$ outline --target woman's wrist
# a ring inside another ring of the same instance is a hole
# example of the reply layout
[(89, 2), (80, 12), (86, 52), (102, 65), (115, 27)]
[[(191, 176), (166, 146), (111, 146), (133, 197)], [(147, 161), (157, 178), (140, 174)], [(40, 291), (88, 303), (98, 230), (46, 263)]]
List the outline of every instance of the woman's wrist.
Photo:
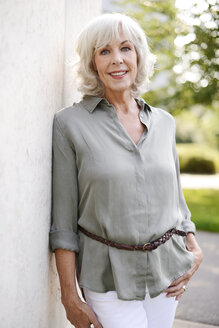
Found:
[(69, 289), (70, 290), (63, 290), (61, 291), (61, 295), (62, 303), (64, 304), (69, 303), (74, 304), (78, 304), (81, 300), (77, 292), (77, 291)]
[(192, 232), (188, 232), (186, 236), (186, 245), (188, 249), (189, 250), (191, 251), (196, 249), (200, 249), (200, 248), (193, 233)]
[(198, 259), (198, 263), (199, 262), (201, 263), (203, 259), (203, 253), (200, 247), (197, 242), (195, 237), (193, 233), (189, 232), (186, 237), (186, 248), (190, 251), (194, 253)]

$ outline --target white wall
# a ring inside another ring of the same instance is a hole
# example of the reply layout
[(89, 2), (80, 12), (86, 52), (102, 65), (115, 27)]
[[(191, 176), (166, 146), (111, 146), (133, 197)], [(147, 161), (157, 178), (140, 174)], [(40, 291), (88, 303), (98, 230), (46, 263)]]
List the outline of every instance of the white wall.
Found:
[(62, 328), (73, 327), (66, 321), (64, 309), (60, 301), (60, 293), (53, 255), (49, 252), (48, 243), (48, 235), (50, 223), (51, 199), (51, 158), (52, 124), (54, 113), (63, 106), (70, 105), (79, 96), (71, 86), (69, 68), (64, 63), (72, 58), (74, 40), (77, 33), (88, 20), (101, 12), (101, 0), (9, 0), (5, 1), (0, 0), (0, 146), (0, 279), (0, 327), (5, 328)]

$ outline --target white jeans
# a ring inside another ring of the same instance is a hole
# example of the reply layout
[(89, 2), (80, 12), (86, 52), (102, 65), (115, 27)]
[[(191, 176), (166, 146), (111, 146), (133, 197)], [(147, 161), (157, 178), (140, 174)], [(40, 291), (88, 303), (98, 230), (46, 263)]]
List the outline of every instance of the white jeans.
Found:
[(87, 304), (92, 308), (103, 327), (104, 328), (171, 328), (173, 324), (175, 314), (178, 303), (174, 297), (167, 298), (165, 292), (154, 298), (150, 298), (148, 291), (146, 289), (146, 296), (144, 300), (135, 300), (127, 301), (118, 299), (116, 291), (111, 291), (104, 293), (100, 293), (92, 291), (86, 288), (83, 288)]

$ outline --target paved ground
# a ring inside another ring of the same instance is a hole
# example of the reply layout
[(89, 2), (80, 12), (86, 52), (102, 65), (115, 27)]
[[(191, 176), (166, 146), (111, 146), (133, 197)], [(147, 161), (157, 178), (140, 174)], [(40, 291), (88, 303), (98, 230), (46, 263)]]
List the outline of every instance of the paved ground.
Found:
[(206, 188), (219, 189), (219, 174), (213, 175), (199, 175), (185, 174), (181, 174), (181, 179), (183, 188), (188, 188), (195, 189)]
[(209, 325), (198, 323), (196, 323), (189, 321), (182, 320), (176, 319), (174, 323), (174, 324), (173, 328), (212, 328), (219, 327), (214, 325)]
[[(181, 321), (176, 321), (174, 328), (204, 328), (203, 324), (213, 325), (219, 328), (219, 234), (215, 233), (205, 232), (198, 231), (196, 237), (203, 251), (204, 259), (198, 271), (195, 273), (188, 286), (189, 288), (180, 300), (176, 314), (176, 319), (187, 320), (182, 323)], [(200, 323), (192, 326), (192, 322)]]

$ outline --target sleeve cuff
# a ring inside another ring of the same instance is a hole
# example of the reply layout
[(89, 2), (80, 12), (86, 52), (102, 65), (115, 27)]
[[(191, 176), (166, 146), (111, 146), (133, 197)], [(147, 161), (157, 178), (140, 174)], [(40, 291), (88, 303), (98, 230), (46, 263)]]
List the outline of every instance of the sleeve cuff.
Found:
[(195, 236), (196, 230), (196, 228), (194, 223), (190, 220), (186, 220), (182, 221), (181, 225), (184, 232), (185, 230), (186, 234), (190, 232), (192, 232)]
[(50, 248), (53, 253), (57, 248), (59, 248), (77, 252), (78, 254), (79, 250), (79, 235), (72, 231), (53, 231), (49, 233), (49, 238)]

